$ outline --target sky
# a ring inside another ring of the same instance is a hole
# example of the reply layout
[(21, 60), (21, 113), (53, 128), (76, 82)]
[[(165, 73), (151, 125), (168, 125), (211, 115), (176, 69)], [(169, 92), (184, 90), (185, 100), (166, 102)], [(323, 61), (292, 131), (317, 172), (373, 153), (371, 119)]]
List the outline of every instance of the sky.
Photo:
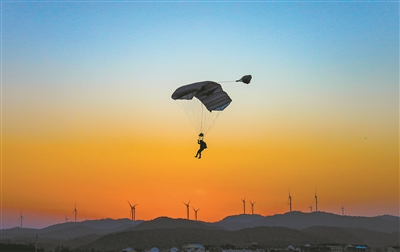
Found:
[[(315, 212), (315, 195), (318, 195), (318, 210), (338, 214), (357, 216), (399, 215), (399, 1), (28, 1), (1, 1), (1, 229), (20, 226), (20, 216), (24, 216), (23, 227), (39, 228), (74, 220), (73, 209), (77, 208), (77, 221), (111, 218), (118, 219), (131, 217), (129, 203), (136, 204), (136, 220), (151, 220), (161, 216), (186, 219), (186, 203), (190, 200), (190, 219), (194, 218), (193, 208), (198, 209), (198, 220), (215, 223), (227, 216), (243, 214), (242, 198), (246, 200), (246, 213), (251, 214), (250, 201), (254, 203), (254, 214), (267, 216), (289, 212), (288, 196), (290, 191), (293, 211)], [(207, 147), (201, 159), (194, 158), (198, 148), (197, 134), (188, 117), (171, 95), (180, 86), (206, 80), (218, 82), (231, 98), (233, 102), (220, 114), (212, 130), (205, 135)], [(234, 81), (248, 74), (253, 77), (249, 85)]]

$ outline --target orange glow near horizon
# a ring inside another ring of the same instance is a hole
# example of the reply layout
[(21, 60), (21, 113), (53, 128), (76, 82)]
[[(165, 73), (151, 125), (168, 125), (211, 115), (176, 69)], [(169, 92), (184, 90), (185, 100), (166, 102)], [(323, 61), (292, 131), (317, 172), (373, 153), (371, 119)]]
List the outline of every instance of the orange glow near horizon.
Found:
[[(241, 214), (243, 210), (241, 198), (247, 200), (246, 212), (251, 213), (250, 201), (255, 202), (255, 214), (271, 215), (288, 211), (287, 196), (290, 189), (293, 200), (293, 210), (308, 212), (311, 204), (315, 210), (314, 194), (316, 189), (319, 196), (319, 210), (340, 214), (342, 204), (349, 213), (357, 214), (358, 210), (350, 210), (357, 205), (369, 205), (379, 201), (382, 213), (397, 206), (390, 205), (399, 194), (388, 185), (396, 185), (398, 178), (386, 174), (395, 174), (399, 171), (375, 169), (386, 160), (393, 160), (385, 166), (396, 168), (396, 153), (382, 150), (381, 146), (391, 146), (394, 150), (397, 144), (389, 138), (384, 142), (360, 137), (344, 141), (340, 140), (340, 136), (312, 136), (314, 132), (303, 132), (300, 137), (287, 135), (285, 131), (277, 135), (254, 135), (250, 132), (243, 132), (233, 137), (231, 132), (219, 132), (206, 137), (209, 147), (203, 154), (202, 160), (192, 158), (197, 149), (196, 139), (187, 140), (187, 136), (193, 136), (192, 132), (182, 126), (176, 126), (180, 130), (186, 130), (180, 135), (166, 135), (162, 132), (146, 133), (132, 129), (130, 137), (125, 131), (111, 131), (59, 136), (21, 136), (10, 134), (4, 137), (3, 164), (3, 189), (3, 206), (9, 211), (17, 212), (22, 211), (36, 213), (38, 219), (56, 215), (61, 223), (66, 215), (72, 221), (74, 204), (78, 207), (78, 220), (110, 218), (129, 218), (128, 200), (137, 204), (136, 219), (148, 220), (163, 216), (174, 218), (186, 218), (185, 202), (191, 200), (190, 207), (201, 208), (198, 219), (214, 223), (229, 215)], [(367, 210), (359, 214), (369, 215)], [(312, 141), (305, 141), (309, 135)]]

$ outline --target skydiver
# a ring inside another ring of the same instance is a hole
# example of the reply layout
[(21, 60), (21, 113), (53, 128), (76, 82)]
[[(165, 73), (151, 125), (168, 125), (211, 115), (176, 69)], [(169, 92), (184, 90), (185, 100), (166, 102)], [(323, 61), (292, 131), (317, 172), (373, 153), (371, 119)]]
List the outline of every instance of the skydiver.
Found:
[(200, 146), (200, 147), (196, 154), (195, 159), (197, 156), (199, 160), (201, 157), (201, 153), (205, 148), (206, 150), (207, 146), (205, 142), (201, 139), (200, 140), (199, 138), (198, 143)]

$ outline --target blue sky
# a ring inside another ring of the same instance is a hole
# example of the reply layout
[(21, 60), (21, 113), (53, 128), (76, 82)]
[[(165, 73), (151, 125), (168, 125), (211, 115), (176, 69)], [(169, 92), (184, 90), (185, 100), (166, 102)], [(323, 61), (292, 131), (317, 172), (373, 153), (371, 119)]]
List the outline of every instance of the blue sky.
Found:
[[(176, 72), (180, 72), (180, 79), (190, 70), (190, 79), (197, 78), (191, 72), (194, 67), (201, 70), (198, 78), (204, 78), (203, 71), (207, 72), (209, 77), (225, 75), (223, 66), (229, 62), (230, 68), (246, 70), (276, 72), (276, 64), (279, 64), (281, 71), (287, 70), (297, 75), (306, 70), (319, 71), (321, 67), (329, 69), (333, 67), (342, 71), (356, 64), (363, 64), (369, 68), (379, 66), (391, 72), (397, 60), (397, 55), (392, 53), (398, 46), (395, 32), (398, 27), (398, 7), (395, 2), (350, 3), (336, 2), (321, 3), (315, 2), (248, 2), (181, 2), (83, 2), (44, 2), (16, 3), (5, 2), (3, 6), (3, 47), (5, 63), (8, 55), (12, 54), (12, 62), (20, 67), (26, 65), (30, 68), (26, 72), (39, 74), (41, 65), (63, 67), (71, 71), (81, 68), (85, 69), (84, 77), (108, 75), (110, 72), (122, 79), (129, 70), (129, 76), (147, 76), (156, 73), (167, 78)], [(359, 62), (363, 54), (366, 60)], [(72, 76), (83, 73), (71, 72)], [(5, 73), (10, 68), (5, 64)]]
[[(262, 88), (268, 86), (275, 89), (283, 84), (267, 85), (284, 81), (285, 86), (297, 91), (318, 86), (347, 89), (345, 80), (351, 80), (352, 76), (365, 76), (361, 84), (352, 82), (351, 86), (365, 87), (371, 80), (371, 72), (378, 72), (380, 76), (388, 76), (397, 69), (398, 53), (394, 53), (398, 47), (398, 5), (394, 2), (357, 2), (353, 3), (335, 2), (322, 3), (316, 2), (228, 2), (119, 2), (69, 2), (35, 2), (3, 3), (3, 63), (4, 77), (13, 76), (19, 86), (34, 82), (35, 86), (46, 88), (56, 85), (83, 86), (89, 88), (101, 85), (128, 86), (132, 81), (170, 88), (173, 83), (187, 83), (207, 78), (218, 81), (234, 79), (254, 71), (258, 79), (266, 81)], [(393, 88), (393, 82), (382, 82), (379, 88)]]

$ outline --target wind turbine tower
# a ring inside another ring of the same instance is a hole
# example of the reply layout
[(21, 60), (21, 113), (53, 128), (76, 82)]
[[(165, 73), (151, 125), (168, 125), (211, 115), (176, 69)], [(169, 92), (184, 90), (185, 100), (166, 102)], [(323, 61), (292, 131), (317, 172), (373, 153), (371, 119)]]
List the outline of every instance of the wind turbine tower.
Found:
[(316, 194), (316, 190), (315, 192), (315, 201), (316, 205), (315, 209), (317, 209), (314, 211), (318, 212), (318, 196)]
[(255, 202), (251, 202), (250, 200), (252, 211), (252, 215), (254, 215), (254, 206)]
[(197, 213), (200, 209), (200, 208), (196, 210), (196, 209), (192, 207), (195, 213), (195, 220), (197, 221), (198, 220), (197, 217)]
[(20, 212), (20, 218), (19, 216), (20, 224), (21, 229), (22, 227), (22, 222), (24, 218), (22, 215), (22, 212)]
[(246, 198), (242, 199), (244, 211), (244, 214), (246, 214), (245, 207), (245, 199)]
[(189, 221), (189, 205), (191, 200), (189, 200), (188, 203), (182, 202), (186, 205), (187, 211), (187, 218)]
[(131, 210), (130, 215), (131, 213), (131, 220), (134, 221), (135, 221), (135, 206), (136, 208), (137, 204), (132, 205), (129, 201), (128, 202), (130, 206)]
[(292, 212), (292, 198), (290, 194), (290, 189), (289, 191), (288, 203), (290, 206), (290, 212)]
[(67, 223), (68, 222), (68, 218), (66, 214), (65, 215), (65, 222)]
[(312, 211), (313, 201), (312, 204), (309, 206), (310, 210), (310, 214)]
[(74, 220), (76, 223), (77, 219), (77, 210), (76, 205), (75, 203), (75, 207), (73, 211), (74, 215)]
[(343, 204), (341, 210), (342, 208), (342, 216), (344, 216), (344, 209)]

